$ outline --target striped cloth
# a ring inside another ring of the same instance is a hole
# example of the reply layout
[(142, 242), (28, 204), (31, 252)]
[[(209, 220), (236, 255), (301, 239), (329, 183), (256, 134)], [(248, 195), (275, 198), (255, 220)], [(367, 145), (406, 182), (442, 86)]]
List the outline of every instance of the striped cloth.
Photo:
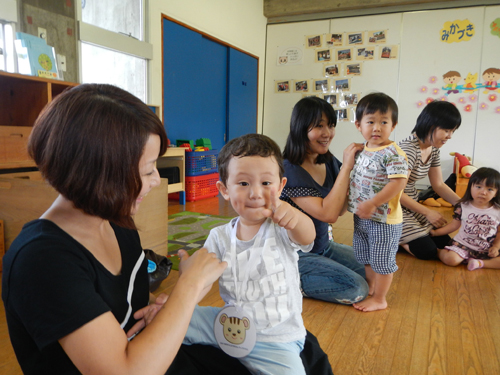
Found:
[[(427, 176), (430, 168), (440, 166), (440, 149), (432, 147), (431, 155), (426, 163), (422, 161), (418, 138), (413, 133), (411, 136), (401, 141), (399, 145), (406, 154), (408, 159), (408, 168), (411, 172), (404, 193), (414, 200), (418, 201), (418, 192), (416, 188), (416, 182)], [(403, 209), (403, 228), (400, 243), (404, 244), (421, 237), (427, 236), (432, 228), (431, 223), (427, 220), (425, 216), (402, 207)]]

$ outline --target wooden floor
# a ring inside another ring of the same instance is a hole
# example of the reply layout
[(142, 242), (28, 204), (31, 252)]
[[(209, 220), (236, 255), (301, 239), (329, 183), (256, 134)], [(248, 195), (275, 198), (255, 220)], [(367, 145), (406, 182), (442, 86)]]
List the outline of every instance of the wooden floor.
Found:
[[(421, 261), (405, 254), (397, 254), (398, 268), (388, 296), (389, 308), (383, 311), (362, 313), (349, 306), (343, 306), (304, 298), (303, 315), (306, 328), (317, 336), (322, 347), (328, 355), (335, 375), (359, 374), (382, 375), (395, 374), (399, 375), (410, 374), (420, 375), (433, 374), (453, 375), (470, 374), (487, 375), (500, 374), (500, 270), (479, 270), (471, 272), (464, 267), (448, 267), (437, 261)], [(169, 203), (169, 215), (185, 210), (234, 217), (234, 212), (224, 200), (217, 197), (196, 202), (188, 202), (184, 207), (173, 201)], [(1, 304), (0, 309), (0, 374), (16, 375), (21, 373), (10, 345), (5, 320), (5, 313)], [(338, 242), (352, 244), (352, 217), (347, 213), (334, 226), (334, 236)], [(202, 301), (202, 305), (223, 306), (216, 283), (209, 294)], [(155, 293), (168, 292), (173, 288), (179, 273), (174, 270)], [(451, 218), (452, 209), (440, 209), (447, 218)]]

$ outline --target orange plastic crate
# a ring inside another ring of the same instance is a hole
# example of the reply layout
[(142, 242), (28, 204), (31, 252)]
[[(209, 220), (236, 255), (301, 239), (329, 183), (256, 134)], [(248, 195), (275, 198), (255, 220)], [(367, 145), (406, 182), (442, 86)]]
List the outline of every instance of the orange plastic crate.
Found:
[(219, 179), (219, 174), (217, 173), (208, 174), (199, 176), (185, 177), (185, 186), (186, 200), (191, 202), (192, 201), (214, 197), (218, 195), (216, 184)]

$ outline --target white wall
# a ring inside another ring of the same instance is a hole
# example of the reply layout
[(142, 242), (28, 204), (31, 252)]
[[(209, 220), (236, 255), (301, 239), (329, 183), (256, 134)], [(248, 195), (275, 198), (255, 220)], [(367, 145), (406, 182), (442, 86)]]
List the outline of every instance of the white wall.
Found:
[(262, 128), (262, 121), (265, 57), (266, 29), (267, 20), (263, 13), (263, 0), (149, 0), (149, 39), (153, 46), (153, 58), (150, 63), (150, 104), (162, 105), (162, 13), (193, 28), (210, 35), (259, 58), (258, 122), (258, 133)]
[[(399, 58), (391, 61), (376, 60), (363, 62), (363, 74), (358, 77), (351, 77), (352, 93), (366, 94), (372, 91), (384, 91), (397, 101), (399, 108), (399, 122), (391, 138), (398, 142), (410, 134), (427, 98), (441, 99), (447, 91), (443, 89), (442, 75), (451, 70), (459, 71), (462, 75), (461, 86), (468, 73), (478, 73), (477, 83), (483, 83), (482, 72), (488, 67), (500, 68), (500, 37), (491, 33), (490, 25), (500, 14), (500, 6), (490, 6), (414, 12), (279, 24), (268, 26), (265, 100), (263, 133), (277, 140), (280, 146), (284, 147), (289, 130), (290, 117), (293, 106), (302, 97), (302, 93), (275, 93), (275, 80), (322, 79), (322, 64), (314, 61), (314, 51), (305, 48), (305, 37), (324, 33), (365, 31), (388, 29), (387, 45), (399, 45)], [(473, 93), (450, 94), (446, 100), (456, 105), (462, 116), (462, 125), (452, 138), (441, 150), (443, 177), (447, 179), (453, 168), (453, 157), (448, 153), (457, 152), (473, 157), (473, 164), (479, 167), (487, 166), (500, 170), (500, 149), (498, 145), (500, 134), (500, 96), (497, 91), (491, 99), (482, 89)], [(474, 36), (469, 40), (458, 43), (446, 43), (441, 40), (441, 30), (446, 21), (453, 22), (457, 20), (467, 20), (476, 26)], [(339, 122), (330, 150), (339, 158), (343, 157), (341, 152), (349, 143), (362, 141), (352, 122)], [(302, 47), (304, 51), (303, 65), (277, 65), (278, 46)], [(422, 184), (428, 185), (427, 180), (422, 180)], [(431, 83), (430, 79), (435, 77), (436, 81)]]

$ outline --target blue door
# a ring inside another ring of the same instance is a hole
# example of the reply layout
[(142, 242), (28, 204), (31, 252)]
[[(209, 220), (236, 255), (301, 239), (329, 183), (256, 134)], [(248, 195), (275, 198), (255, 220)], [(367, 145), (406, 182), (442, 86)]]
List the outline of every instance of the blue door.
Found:
[(178, 140), (195, 140), (199, 138), (210, 138), (213, 149), (220, 149), (225, 143), (226, 124), (227, 80), (227, 47), (206, 38), (194, 31), (168, 20), (163, 19), (163, 99), (163, 116), (167, 135), (173, 144)]
[(249, 55), (229, 47), (228, 96), (228, 133), (227, 140), (235, 138), (248, 133), (255, 133), (257, 129), (257, 88), (258, 60)]

